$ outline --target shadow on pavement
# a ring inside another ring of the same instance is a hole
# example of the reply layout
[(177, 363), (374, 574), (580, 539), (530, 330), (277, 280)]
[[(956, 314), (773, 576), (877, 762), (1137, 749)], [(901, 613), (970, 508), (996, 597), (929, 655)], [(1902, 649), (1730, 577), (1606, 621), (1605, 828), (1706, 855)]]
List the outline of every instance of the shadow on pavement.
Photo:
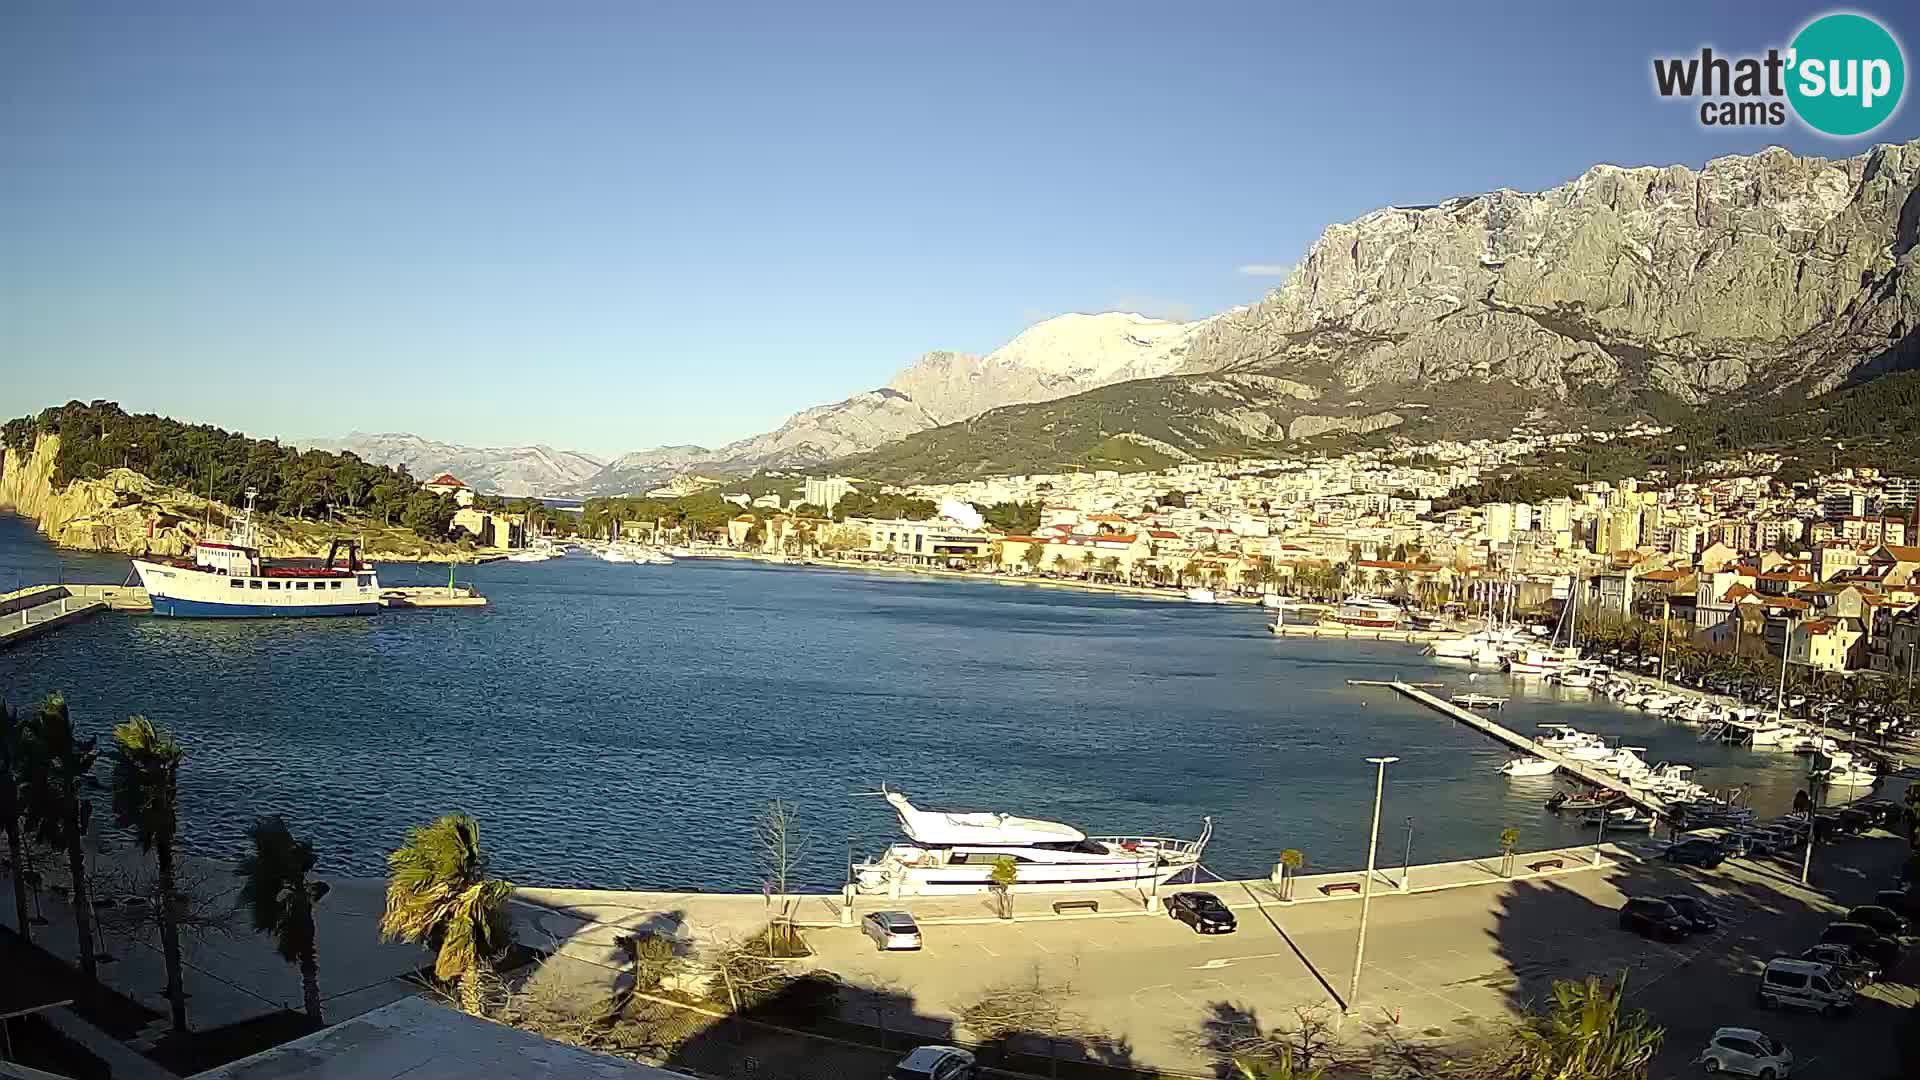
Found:
[[(1909, 849), (1906, 837), (1878, 831), (1817, 846), (1810, 888), (1799, 883), (1800, 852), (1731, 860), (1714, 870), (1675, 866), (1656, 858), (1663, 845), (1649, 843), (1644, 861), (1627, 861), (1608, 873), (1605, 887), (1586, 891), (1552, 880), (1514, 883), (1501, 897), (1491, 935), (1508, 972), (1498, 987), (1516, 1013), (1534, 1010), (1550, 996), (1555, 981), (1626, 977), (1631, 1005), (1646, 1010), (1667, 1035), (1652, 1075), (1681, 1077), (1697, 1070), (1693, 1062), (1719, 1026), (1755, 1027), (1787, 1045), (1796, 1054), (1796, 1072), (1826, 1076), (1831, 1068), (1862, 1078), (1920, 1077), (1920, 1057), (1914, 1057), (1919, 1035), (1920, 965), (1910, 949), (1901, 964), (1861, 995), (1850, 1016), (1833, 1019), (1806, 1012), (1763, 1010), (1756, 1001), (1757, 982), (1768, 958), (1799, 955), (1851, 906), (1872, 903), (1874, 891), (1894, 886)], [(1619, 907), (1627, 897), (1695, 897), (1718, 924), (1673, 943), (1648, 940), (1620, 926)]]

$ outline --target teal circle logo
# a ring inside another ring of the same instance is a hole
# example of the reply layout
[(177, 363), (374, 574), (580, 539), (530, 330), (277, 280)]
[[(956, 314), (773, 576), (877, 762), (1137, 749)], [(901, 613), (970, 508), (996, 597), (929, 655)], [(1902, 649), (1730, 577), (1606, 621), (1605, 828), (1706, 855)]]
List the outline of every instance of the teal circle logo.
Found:
[(1792, 42), (1787, 94), (1795, 112), (1812, 129), (1831, 136), (1848, 137), (1869, 133), (1890, 118), (1899, 104), (1904, 90), (1904, 57), (1899, 44), (1890, 33), (1872, 18), (1852, 13), (1836, 13), (1819, 17), (1802, 29)]

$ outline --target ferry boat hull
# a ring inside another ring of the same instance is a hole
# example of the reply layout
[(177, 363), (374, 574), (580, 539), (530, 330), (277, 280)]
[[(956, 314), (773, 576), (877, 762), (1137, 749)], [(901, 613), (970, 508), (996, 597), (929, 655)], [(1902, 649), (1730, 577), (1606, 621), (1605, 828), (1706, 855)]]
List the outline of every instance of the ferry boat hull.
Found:
[[(136, 559), (132, 563), (148, 595), (154, 615), (187, 618), (265, 618), (374, 615), (381, 609), (379, 590), (372, 572), (324, 578), (260, 578), (214, 573)], [(238, 592), (245, 600), (231, 599)]]

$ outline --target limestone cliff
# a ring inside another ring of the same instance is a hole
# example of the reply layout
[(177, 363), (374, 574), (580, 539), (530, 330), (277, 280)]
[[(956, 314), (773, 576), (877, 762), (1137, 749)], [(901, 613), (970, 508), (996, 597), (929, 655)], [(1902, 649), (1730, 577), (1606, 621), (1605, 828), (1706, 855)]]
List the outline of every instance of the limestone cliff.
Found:
[[(181, 555), (199, 539), (226, 540), (234, 513), (230, 506), (155, 482), (140, 473), (124, 468), (111, 469), (103, 478), (75, 480), (58, 489), (52, 482), (60, 436), (43, 434), (26, 456), (8, 448), (0, 458), (0, 507), (36, 521), (40, 531), (58, 546), (79, 550), (130, 554)], [(277, 557), (323, 557), (330, 537), (326, 530), (301, 529), (296, 523), (262, 519), (255, 526), (262, 553)], [(390, 561), (441, 561), (471, 556), (457, 547), (397, 534), (397, 530), (384, 530), (367, 544), (366, 558)]]
[(1486, 383), (1508, 383), (1550, 402), (1599, 404), (1651, 389), (1696, 404), (1732, 391), (1767, 393), (1789, 386), (1821, 394), (1867, 367), (1867, 375), (1908, 361), (1920, 298), (1912, 252), (1920, 209), (1920, 141), (1835, 160), (1797, 156), (1781, 148), (1712, 160), (1704, 168), (1595, 166), (1570, 183), (1537, 194), (1503, 190), (1422, 207), (1390, 207), (1326, 229), (1294, 273), (1258, 305), (1213, 321), (1192, 342), (1186, 371), (1306, 373), (1347, 394), (1417, 383), (1440, 395)]

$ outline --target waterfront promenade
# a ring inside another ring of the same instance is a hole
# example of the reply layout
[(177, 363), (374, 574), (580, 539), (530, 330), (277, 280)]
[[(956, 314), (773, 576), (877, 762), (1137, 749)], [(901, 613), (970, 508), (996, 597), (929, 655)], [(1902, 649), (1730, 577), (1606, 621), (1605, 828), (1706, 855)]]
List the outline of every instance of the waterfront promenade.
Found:
[[(1360, 881), (1358, 870), (1303, 875), (1293, 882), (1291, 903), (1273, 881), (1202, 882), (1237, 912), (1241, 930), (1230, 936), (1198, 936), (1135, 892), (1015, 894), (1015, 919), (996, 918), (986, 897), (859, 897), (854, 911), (911, 909), (925, 928), (927, 947), (918, 954), (877, 953), (862, 932), (842, 925), (840, 896), (797, 897), (796, 912), (815, 955), (796, 966), (833, 972), (848, 985), (842, 1013), (852, 1022), (949, 1038), (964, 1007), (991, 985), (1036, 974), (1063, 985), (1071, 1009), (1127, 1041), (1132, 1061), (1188, 1071), (1208, 1066), (1208, 1024), (1250, 1018), (1271, 1026), (1290, 1021), (1299, 1007), (1321, 1010), (1358, 1047), (1384, 1046), (1383, 1040), (1449, 1046), (1489, 1036), (1554, 979), (1629, 971), (1643, 1005), (1673, 1009), (1656, 1015), (1691, 1040), (1699, 1027), (1743, 1021), (1757, 958), (1804, 946), (1824, 923), (1897, 862), (1903, 839), (1881, 836), (1818, 849), (1813, 890), (1802, 888), (1785, 864), (1742, 860), (1709, 873), (1654, 861), (1660, 845), (1650, 839), (1516, 855), (1508, 878), (1498, 857), (1377, 870), (1360, 998), (1346, 1001), (1360, 906), (1354, 893), (1324, 888)], [(551, 954), (540, 976), (591, 990), (625, 986), (627, 962), (615, 938), (641, 931), (659, 932), (695, 955), (764, 927), (773, 909), (760, 893), (630, 892), (522, 887), (513, 896), (517, 940)], [(329, 1020), (337, 1022), (421, 991), (406, 976), (429, 962), (422, 949), (377, 942), (384, 881), (324, 876), (334, 888), (317, 910), (321, 985)], [(299, 975), (236, 915), (229, 932), (189, 939), (187, 985), (195, 1028), (210, 1027), (300, 1004)], [(1679, 891), (1699, 894), (1722, 916), (1723, 930), (1673, 947), (1617, 931), (1614, 914), (1625, 896)], [(164, 1030), (163, 967), (152, 935), (110, 930), (102, 979), (156, 1011), (150, 1035)], [(36, 941), (70, 961), (75, 938), (61, 902), (44, 895)], [(203, 891), (233, 888), (225, 865), (193, 858), (189, 874)], [(1897, 982), (1874, 989), (1868, 1012), (1913, 991)], [(1055, 915), (1055, 900), (1096, 899), (1100, 911)], [(1815, 1034), (1788, 1032), (1798, 1052)]]

